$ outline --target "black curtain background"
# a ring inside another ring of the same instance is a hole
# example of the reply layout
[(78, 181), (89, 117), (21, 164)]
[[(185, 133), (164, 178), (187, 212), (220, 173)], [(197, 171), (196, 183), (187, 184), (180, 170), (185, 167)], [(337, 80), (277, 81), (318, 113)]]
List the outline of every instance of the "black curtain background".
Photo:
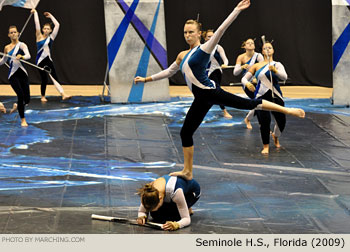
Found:
[[(261, 35), (265, 35), (267, 40), (274, 40), (273, 44), (275, 51), (274, 60), (279, 61), (284, 65), (289, 77), (288, 84), (299, 85), (315, 85), (332, 87), (332, 21), (331, 14), (332, 6), (330, 0), (252, 0), (249, 9), (243, 11), (226, 32), (220, 43), (224, 48), (231, 65), (235, 64), (237, 56), (245, 51), (241, 47), (242, 42), (248, 38), (256, 38), (256, 49), (261, 53)], [(178, 53), (188, 47), (183, 38), (183, 25), (187, 19), (196, 19), (199, 12), (203, 30), (210, 29), (216, 29), (230, 13), (239, 1), (227, 0), (220, 0), (216, 1), (210, 0), (165, 0), (165, 9), (167, 36), (168, 58), (169, 64), (175, 60)], [(224, 70), (222, 85), (240, 82), (240, 78), (234, 77), (230, 69)], [(184, 83), (183, 77), (178, 73), (170, 80), (174, 84)]]
[[(60, 30), (53, 44), (52, 51), (52, 56), (59, 79), (60, 83), (67, 84), (99, 84), (103, 85), (107, 59), (106, 52), (106, 40), (104, 20), (104, 4), (103, 0), (41, 0), (37, 8), (41, 24), (51, 21), (43, 16), (43, 11), (50, 11), (60, 23)], [(30, 9), (18, 8), (10, 6), (4, 6), (0, 14), (0, 45), (1, 51), (10, 41), (7, 35), (9, 25), (16, 25), (20, 31), (30, 14)], [(30, 62), (34, 63), (36, 56), (36, 44), (34, 22), (34, 18), (32, 17), (20, 39), (28, 45), (32, 57)], [(30, 83), (40, 83), (40, 77), (38, 71), (34, 67), (25, 66), (28, 72)], [(8, 69), (6, 66), (0, 66), (0, 83), (9, 83), (7, 79)]]
[[(289, 76), (288, 84), (299, 85), (315, 85), (332, 87), (332, 37), (331, 0), (252, 0), (252, 6), (247, 10), (242, 12), (225, 34), (220, 43), (224, 48), (231, 65), (235, 64), (236, 57), (244, 51), (240, 47), (242, 42), (249, 37), (256, 38), (257, 51), (260, 51), (260, 35), (265, 35), (268, 40), (274, 40), (275, 60), (283, 63)], [(47, 20), (42, 14), (45, 10), (51, 12), (61, 24), (60, 31), (54, 43), (52, 53), (57, 72), (61, 83), (66, 84), (98, 84), (102, 85), (106, 67), (106, 45), (104, 15), (104, 5), (102, 0), (41, 0), (38, 9), (40, 20), (42, 24)], [(183, 24), (188, 19), (196, 19), (198, 12), (204, 29), (217, 28), (233, 9), (239, 0), (164, 0), (165, 7), (168, 60), (169, 64), (174, 61), (178, 53), (188, 47), (183, 38)], [(31, 10), (6, 6), (0, 13), (0, 44), (1, 50), (9, 41), (7, 34), (9, 25), (17, 25), (20, 31)], [(20, 40), (27, 44), (32, 55), (31, 63), (35, 61), (36, 53), (34, 22), (32, 17)], [(240, 79), (232, 75), (232, 70), (224, 70), (223, 85), (233, 82), (240, 82)], [(36, 69), (26, 66), (31, 83), (39, 83), (40, 78)], [(8, 69), (4, 66), (0, 66), (0, 83), (8, 83), (7, 76)], [(179, 72), (171, 80), (171, 84), (185, 84)]]

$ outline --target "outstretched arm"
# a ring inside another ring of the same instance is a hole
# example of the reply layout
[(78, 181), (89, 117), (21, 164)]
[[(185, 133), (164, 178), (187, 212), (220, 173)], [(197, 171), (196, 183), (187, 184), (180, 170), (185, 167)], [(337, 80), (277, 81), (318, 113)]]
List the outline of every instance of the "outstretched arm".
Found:
[(250, 6), (250, 0), (241, 0), (243, 1), (239, 2), (235, 9), (232, 12), (220, 26), (215, 32), (211, 39), (209, 40), (204, 44), (200, 47), (203, 51), (209, 54), (213, 51), (216, 45), (217, 45), (224, 33), (227, 29), (237, 17), (241, 11), (245, 10), (246, 9)]
[(148, 77), (143, 77), (137, 76), (134, 80), (135, 83), (142, 82), (146, 82), (155, 81), (171, 77), (172, 76), (180, 69), (179, 65), (175, 62), (166, 69), (158, 73)]
[(51, 34), (51, 38), (54, 40), (56, 37), (58, 33), (60, 25), (59, 23), (52, 14), (48, 12), (44, 12), (45, 17), (50, 18), (54, 25), (54, 28)]

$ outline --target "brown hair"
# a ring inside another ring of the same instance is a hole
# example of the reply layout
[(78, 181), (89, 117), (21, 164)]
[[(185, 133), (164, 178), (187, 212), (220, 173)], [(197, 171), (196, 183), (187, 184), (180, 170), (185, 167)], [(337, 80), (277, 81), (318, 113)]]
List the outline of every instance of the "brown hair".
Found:
[(9, 27), (8, 31), (13, 28), (15, 28), (18, 32), (17, 26), (13, 25), (9, 26)]
[(49, 26), (51, 30), (52, 28), (53, 30), (53, 26), (52, 23), (46, 23), (43, 25), (43, 29), (45, 26)]
[(147, 184), (142, 187), (143, 188), (138, 189), (138, 194), (139, 194), (141, 198), (141, 202), (147, 211), (149, 211), (153, 209), (158, 205), (160, 200), (159, 197), (159, 192), (154, 186), (150, 184)]
[(264, 45), (267, 44), (271, 44), (273, 48), (273, 46), (272, 42), (273, 44), (273, 40), (271, 41), (265, 41), (265, 43), (263, 43), (261, 48), (263, 49)]
[(202, 33), (202, 38), (205, 39), (207, 35), (207, 33), (211, 33), (210, 32), (214, 33), (214, 30), (213, 29), (209, 29), (205, 31)]
[(247, 41), (249, 40), (253, 40), (254, 44), (255, 43), (255, 39), (251, 38), (246, 39), (243, 43), (242, 42), (241, 48), (244, 48), (246, 44)]
[(200, 32), (202, 29), (202, 24), (195, 20), (191, 19), (189, 21), (188, 19), (185, 23), (185, 25), (190, 24), (195, 24)]

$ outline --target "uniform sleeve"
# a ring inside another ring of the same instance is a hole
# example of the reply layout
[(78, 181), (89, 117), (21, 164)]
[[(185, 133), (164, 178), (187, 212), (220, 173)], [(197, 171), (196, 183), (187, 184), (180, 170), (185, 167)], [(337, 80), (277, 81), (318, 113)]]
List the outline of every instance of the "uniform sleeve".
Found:
[(229, 63), (229, 62), (225, 53), (225, 51), (222, 46), (219, 45), (218, 47), (218, 51), (222, 60), (223, 60), (223, 64), (226, 65), (230, 64)]
[(261, 62), (264, 61), (264, 58), (262, 54), (260, 52), (257, 57), (257, 62)]
[(236, 64), (233, 71), (234, 76), (238, 76), (242, 71), (241, 64)]
[(0, 65), (2, 65), (6, 63), (8, 57), (7, 56), (3, 56), (0, 61)]
[(277, 62), (275, 66), (277, 71), (277, 73), (276, 74), (279, 79), (285, 81), (288, 79), (288, 76), (283, 65), (279, 62)]
[(58, 33), (60, 25), (59, 23), (51, 13), (50, 18), (54, 25), (54, 28), (51, 34), (51, 38), (54, 40), (56, 37)]
[(152, 80), (155, 81), (163, 79), (168, 78), (174, 75), (180, 68), (177, 64), (178, 63), (174, 62), (166, 69), (158, 73), (151, 76)]
[(181, 219), (181, 220), (177, 222), (180, 224), (180, 228), (186, 227), (186, 226), (190, 225), (191, 221), (189, 213), (188, 208), (183, 191), (182, 189), (177, 189), (175, 193), (173, 199), (172, 197), (172, 201), (176, 203)]
[(34, 14), (34, 19), (35, 27), (36, 31), (40, 31), (39, 32), (41, 31), (40, 23), (37, 11), (35, 11)]
[(138, 217), (145, 217), (143, 216), (147, 217), (148, 215), (148, 213), (142, 204), (141, 203), (138, 211)]
[(22, 42), (20, 46), (20, 47), (23, 51), (24, 52), (23, 59), (26, 60), (30, 59), (31, 57), (31, 56), (29, 52), (28, 48), (26, 44)]
[(252, 77), (253, 75), (249, 72), (247, 72), (243, 77), (241, 80), (242, 83), (245, 88), (246, 85)]

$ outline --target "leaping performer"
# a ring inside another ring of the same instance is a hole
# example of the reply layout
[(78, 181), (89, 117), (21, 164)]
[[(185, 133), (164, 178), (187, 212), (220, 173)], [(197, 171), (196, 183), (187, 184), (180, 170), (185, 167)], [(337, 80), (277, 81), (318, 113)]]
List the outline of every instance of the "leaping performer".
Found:
[[(236, 64), (233, 73), (236, 77), (242, 73), (243, 76), (250, 68), (252, 66), (256, 63), (261, 62), (265, 59), (264, 58), (261, 53), (255, 52), (255, 43), (253, 39), (250, 38), (243, 42), (241, 48), (245, 49), (245, 53), (239, 55), (236, 60)], [(255, 87), (257, 83), (256, 78), (253, 76), (249, 83), (253, 84), (249, 86), (245, 86), (243, 83), (243, 88), (246, 94), (249, 98), (254, 99), (255, 97), (254, 90), (255, 92)], [(255, 110), (251, 110), (247, 115), (244, 120), (245, 123), (248, 129), (252, 129), (252, 126), (250, 121), (252, 120), (255, 114)]]
[[(242, 82), (245, 86), (252, 87), (256, 97), (268, 100), (284, 107), (284, 104), (282, 92), (278, 83), (279, 80), (287, 80), (287, 74), (283, 65), (279, 62), (273, 61), (274, 50), (272, 44), (267, 42), (263, 44), (262, 52), (265, 60), (252, 66), (242, 79)], [(271, 122), (271, 115), (269, 111), (261, 111), (256, 111), (258, 118), (263, 146), (262, 154), (268, 154), (269, 152), (270, 126)], [(279, 138), (285, 127), (286, 123), (286, 115), (279, 112), (272, 112), (276, 122), (272, 136), (274, 143), (277, 148), (280, 148)], [(254, 85), (250, 81), (254, 75), (258, 80), (256, 91)]]
[(148, 219), (150, 214), (154, 222), (162, 223), (162, 229), (172, 231), (188, 226), (191, 222), (190, 214), (191, 216), (193, 213), (192, 206), (197, 202), (200, 197), (201, 193), (199, 184), (193, 179), (189, 181), (179, 177), (165, 175), (146, 185), (139, 189), (138, 192), (141, 198), (141, 204), (139, 208), (137, 221), (139, 225), (144, 225)]
[[(33, 13), (34, 17), (36, 33), (37, 50), (36, 64), (42, 68), (46, 68), (50, 69), (51, 76), (49, 75), (53, 82), (55, 87), (62, 97), (62, 100), (66, 100), (72, 98), (65, 93), (63, 88), (58, 82), (58, 78), (56, 72), (51, 55), (51, 50), (52, 44), (56, 37), (58, 33), (60, 25), (59, 23), (52, 14), (48, 12), (44, 12), (45, 17), (50, 18), (54, 25), (53, 30), (50, 23), (45, 23), (41, 31), (41, 28), (38, 14), (36, 10), (32, 9), (31, 13)], [(48, 72), (41, 70), (39, 70), (41, 78), (41, 102), (48, 102), (45, 96), (46, 92), (46, 88), (48, 81)]]
[(149, 77), (140, 77), (138, 76), (134, 79), (135, 83), (140, 82), (146, 82), (159, 80), (164, 78), (168, 78), (181, 69), (185, 77), (187, 84), (194, 96), (194, 100), (187, 114), (182, 128), (180, 134), (182, 142), (184, 157), (184, 167), (183, 171), (171, 173), (170, 175), (182, 177), (190, 181), (193, 177), (192, 169), (194, 149), (192, 136), (201, 123), (208, 111), (214, 104), (243, 109), (251, 110), (255, 108), (265, 110), (275, 111), (303, 118), (305, 117), (305, 113), (302, 109), (292, 108), (286, 108), (277, 104), (261, 99), (248, 99), (240, 97), (225, 91), (216, 85), (216, 83), (208, 78), (206, 71), (210, 58), (211, 54), (226, 30), (243, 10), (247, 9), (250, 5), (250, 0), (242, 0), (215, 32), (212, 38), (204, 44), (200, 44), (201, 32), (199, 23), (194, 20), (189, 20), (185, 23), (184, 30), (184, 37), (190, 48), (179, 53), (175, 61), (169, 68)]
[[(30, 100), (30, 91), (27, 71), (22, 64), (20, 60), (27, 60), (31, 58), (27, 45), (24, 43), (19, 41), (19, 33), (16, 26), (10, 26), (8, 32), (8, 36), (12, 42), (4, 47), (4, 53), (0, 54), (4, 56), (2, 58), (0, 61), (0, 65), (7, 63), (10, 65), (8, 78), (12, 87), (16, 94), (18, 99), (17, 103), (17, 107), (19, 115), (21, 119), (21, 127), (27, 127), (28, 125), (25, 118), (25, 105), (29, 104)], [(15, 104), (13, 108), (15, 110)]]
[[(227, 67), (229, 62), (226, 56), (224, 48), (220, 45), (217, 45), (215, 50), (211, 53), (210, 60), (207, 71), (209, 79), (215, 81), (216, 85), (220, 86), (221, 82), (223, 69)], [(204, 31), (202, 36), (203, 36), (205, 42), (209, 40), (214, 34), (214, 30), (210, 29), (206, 31)], [(220, 107), (223, 112), (224, 117), (229, 119), (233, 117), (228, 113), (228, 112), (224, 105), (220, 105)]]

